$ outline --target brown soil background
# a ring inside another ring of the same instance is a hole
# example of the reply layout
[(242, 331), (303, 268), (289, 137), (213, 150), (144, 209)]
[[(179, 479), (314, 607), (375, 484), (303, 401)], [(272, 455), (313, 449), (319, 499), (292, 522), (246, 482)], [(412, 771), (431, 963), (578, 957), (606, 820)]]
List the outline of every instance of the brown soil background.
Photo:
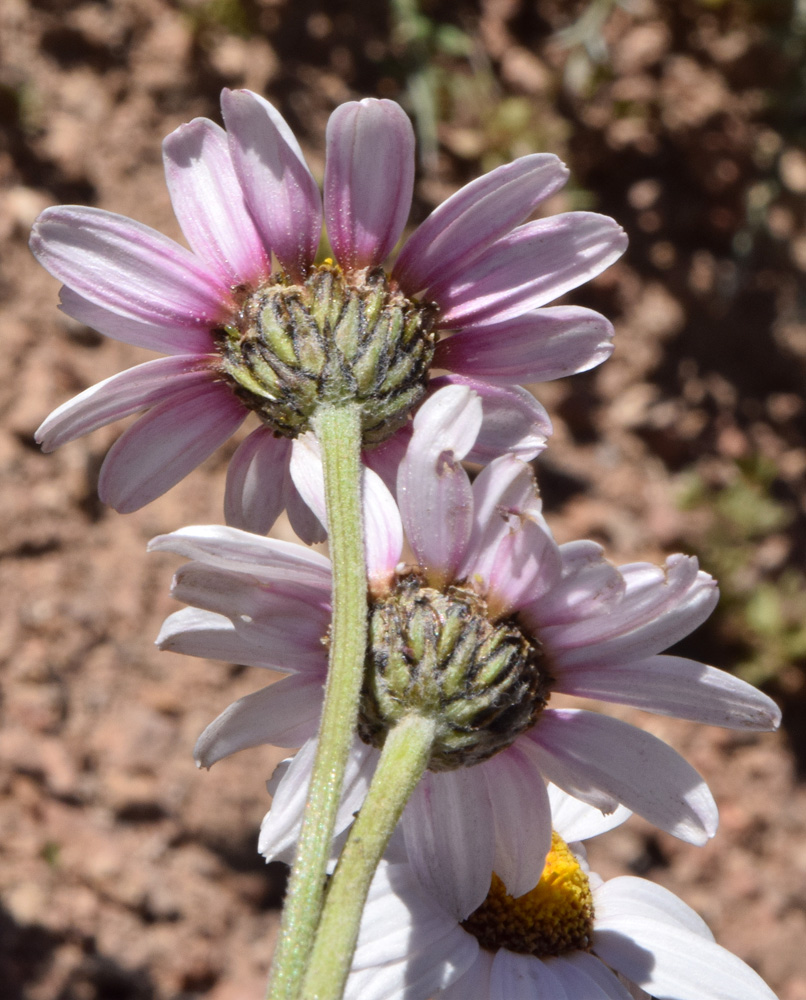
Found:
[[(46, 205), (75, 201), (127, 214), (179, 238), (161, 175), (160, 138), (200, 114), (218, 120), (219, 88), (247, 86), (267, 95), (284, 112), (321, 177), (326, 118), (337, 102), (365, 95), (399, 98), (414, 115), (425, 137), (414, 222), (465, 180), (517, 154), (548, 148), (568, 160), (575, 180), (551, 210), (590, 206), (618, 217), (632, 237), (627, 258), (572, 299), (604, 310), (618, 325), (616, 356), (596, 372), (535, 389), (556, 420), (554, 443), (536, 467), (558, 538), (595, 537), (619, 562), (695, 550), (726, 582), (726, 598), (713, 620), (685, 644), (685, 652), (727, 667), (740, 664), (782, 702), (786, 724), (776, 736), (744, 736), (644, 716), (638, 721), (680, 749), (707, 777), (721, 806), (721, 831), (706, 849), (689, 848), (634, 821), (594, 846), (595, 865), (601, 873), (638, 872), (671, 887), (703, 914), (721, 942), (757, 968), (783, 1000), (806, 1000), (806, 794), (804, 518), (806, 511), (803, 385), (806, 372), (806, 156), (804, 152), (804, 23), (794, 4), (772, 0), (577, 5), (541, 0), (423, 3), (418, 22), (407, 5), (335, 0), (175, 0), (4, 0), (0, 14), (0, 341), (2, 348), (0, 458), (0, 658), (0, 995), (9, 1000), (249, 1000), (262, 995), (285, 875), (256, 856), (257, 829), (268, 804), (264, 784), (281, 752), (267, 748), (243, 753), (201, 774), (190, 757), (196, 735), (227, 703), (262, 683), (258, 671), (157, 652), (151, 642), (173, 604), (167, 593), (175, 558), (144, 553), (148, 538), (188, 523), (219, 521), (228, 448), (148, 509), (124, 517), (96, 500), (97, 468), (120, 427), (111, 427), (44, 457), (32, 439), (40, 419), (69, 395), (149, 355), (98, 336), (57, 312), (57, 284), (33, 262), (25, 245), (31, 222)], [(562, 32), (588, 10), (587, 47)]]

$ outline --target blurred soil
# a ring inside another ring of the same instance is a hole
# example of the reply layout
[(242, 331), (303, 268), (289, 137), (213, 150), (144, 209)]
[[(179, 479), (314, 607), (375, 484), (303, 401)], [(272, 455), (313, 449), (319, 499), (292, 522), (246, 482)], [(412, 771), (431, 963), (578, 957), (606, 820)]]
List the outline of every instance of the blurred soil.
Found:
[(233, 443), (158, 502), (128, 517), (103, 508), (95, 497), (98, 466), (120, 427), (107, 428), (45, 457), (32, 434), (48, 411), (81, 389), (150, 356), (81, 327), (56, 311), (58, 284), (35, 264), (25, 246), (30, 224), (47, 204), (74, 202), (126, 213), (179, 239), (161, 174), (160, 139), (193, 116), (218, 117), (221, 86), (255, 88), (281, 107), (321, 177), (325, 122), (335, 104), (364, 94), (400, 99), (416, 119), (423, 151), (413, 222), (473, 175), (520, 154), (550, 148), (570, 163), (574, 182), (546, 210), (591, 208), (617, 216), (632, 237), (626, 259), (572, 299), (611, 315), (618, 329), (616, 356), (595, 372), (534, 389), (556, 421), (552, 447), (536, 464), (551, 522), (559, 538), (594, 537), (620, 562), (694, 550), (722, 581), (724, 600), (713, 620), (685, 645), (685, 652), (740, 671), (766, 686), (785, 708), (783, 732), (758, 738), (642, 716), (640, 722), (681, 750), (708, 779), (721, 805), (722, 829), (708, 848), (689, 848), (634, 821), (593, 848), (598, 871), (642, 873), (675, 889), (705, 916), (720, 941), (755, 966), (784, 1000), (806, 1000), (806, 686), (804, 377), (806, 373), (805, 24), (797, 4), (746, 0), (572, 4), (540, 0), (408, 4), (263, 0), (5, 0), (0, 9), (0, 325), (2, 348), (0, 458), (0, 658), (0, 995), (11, 1000), (246, 1000), (262, 996), (285, 874), (256, 856), (257, 827), (269, 803), (264, 784), (283, 751), (258, 748), (197, 773), (191, 751), (197, 734), (228, 702), (260, 685), (259, 671), (156, 652), (151, 642), (173, 605), (167, 593), (175, 558), (144, 553), (148, 538), (188, 523), (220, 522), (224, 471)]

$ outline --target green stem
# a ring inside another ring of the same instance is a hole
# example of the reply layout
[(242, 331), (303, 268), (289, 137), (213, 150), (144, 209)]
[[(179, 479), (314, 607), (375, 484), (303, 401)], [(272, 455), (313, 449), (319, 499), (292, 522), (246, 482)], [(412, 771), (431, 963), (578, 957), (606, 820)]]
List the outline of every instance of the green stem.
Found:
[(357, 404), (321, 405), (313, 416), (313, 428), (320, 444), (324, 468), (330, 554), (333, 574), (333, 612), (329, 668), (317, 750), (299, 842), (284, 907), (281, 935), (272, 965), (268, 1000), (296, 1000), (309, 958), (321, 912), (327, 865), (346, 765), (354, 732), (365, 657), (367, 625), (367, 584), (364, 557), (361, 499), (361, 437), (360, 414)]
[(330, 885), (302, 989), (301, 1000), (340, 1000), (350, 968), (364, 906), (372, 878), (386, 846), (408, 800), (429, 763), (436, 727), (435, 719), (412, 713), (405, 717), (388, 733), (378, 765), (367, 795), (341, 855)]

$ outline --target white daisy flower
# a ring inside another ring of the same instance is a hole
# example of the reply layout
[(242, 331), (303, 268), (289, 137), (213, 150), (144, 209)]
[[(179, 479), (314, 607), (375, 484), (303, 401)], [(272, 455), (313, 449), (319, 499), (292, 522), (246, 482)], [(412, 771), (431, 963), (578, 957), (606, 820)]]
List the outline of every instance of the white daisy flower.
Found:
[(700, 917), (670, 891), (641, 878), (622, 876), (605, 881), (589, 870), (582, 841), (623, 823), (630, 813), (622, 807), (608, 816), (549, 785), (554, 829), (551, 850), (537, 886), (517, 899), (509, 895), (495, 873), (486, 900), (466, 920), (451, 904), (450, 895), (437, 897), (425, 890), (408, 862), (402, 838), (396, 838), (372, 883), (345, 996), (346, 1000), (421, 1000), (438, 994), (440, 1000), (628, 1000), (648, 996), (664, 1000), (775, 1000), (773, 993), (749, 966), (718, 944)]

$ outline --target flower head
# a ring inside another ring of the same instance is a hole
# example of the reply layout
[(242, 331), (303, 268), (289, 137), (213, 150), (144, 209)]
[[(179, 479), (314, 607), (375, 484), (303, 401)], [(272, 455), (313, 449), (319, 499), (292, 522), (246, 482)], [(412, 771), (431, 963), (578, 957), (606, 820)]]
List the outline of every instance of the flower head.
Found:
[(608, 817), (550, 786), (553, 828), (552, 846), (543, 869), (533, 888), (519, 897), (510, 896), (495, 873), (483, 903), (467, 919), (451, 905), (450, 899), (426, 892), (416, 877), (400, 841), (394, 842), (373, 881), (345, 994), (346, 1000), (412, 1000), (439, 992), (440, 1000), (536, 1000), (578, 997), (593, 1000), (622, 1000), (649, 995), (667, 1000), (774, 1000), (774, 995), (754, 971), (718, 944), (697, 914), (669, 891), (641, 878), (619, 877), (604, 881), (589, 869), (582, 841), (602, 833), (624, 821), (630, 813), (622, 809)]
[[(511, 894), (520, 895), (536, 883), (552, 840), (545, 778), (605, 812), (622, 803), (662, 828), (698, 844), (714, 834), (717, 816), (712, 797), (700, 776), (667, 745), (631, 724), (589, 710), (552, 707), (554, 693), (613, 701), (668, 715), (734, 728), (769, 729), (781, 718), (773, 701), (733, 676), (692, 660), (658, 654), (703, 622), (716, 602), (716, 584), (690, 557), (672, 556), (663, 569), (642, 563), (616, 568), (591, 541), (557, 546), (545, 524), (530, 467), (510, 457), (496, 459), (471, 483), (460, 462), (481, 420), (479, 401), (465, 387), (448, 387), (427, 400), (415, 418), (413, 438), (399, 471), (400, 510), (377, 475), (365, 470), (366, 536), (373, 642), (368, 651), (363, 699), (351, 781), (343, 803), (342, 830), (360, 804), (384, 734), (405, 711), (433, 713), (441, 728), (430, 766), (404, 811), (402, 825), (411, 865), (436, 893), (462, 893), (456, 904), (466, 917), (484, 899), (493, 867)], [(325, 676), (330, 587), (329, 562), (319, 555), (226, 528), (185, 528), (151, 543), (193, 559), (177, 573), (173, 595), (193, 607), (169, 617), (158, 640), (165, 648), (286, 670), (291, 676), (235, 703), (208, 727), (197, 744), (197, 760), (207, 766), (238, 749), (266, 742), (291, 747), (314, 735)], [(271, 856), (283, 851), (295, 837), (312, 756), (309, 744), (290, 765), (264, 826), (261, 848)], [(299, 483), (309, 507), (325, 517), (321, 468), (312, 449), (299, 449)], [(417, 564), (401, 565), (404, 527)], [(466, 844), (467, 856), (457, 857), (445, 845)]]
[[(563, 185), (568, 171), (550, 154), (527, 155), (469, 184), (437, 209), (406, 243), (391, 271), (381, 266), (401, 236), (409, 212), (414, 178), (414, 136), (408, 117), (394, 101), (366, 100), (337, 107), (328, 124), (324, 200), (289, 127), (272, 105), (252, 92), (224, 90), (221, 102), (226, 131), (207, 119), (194, 119), (164, 140), (165, 171), (173, 206), (190, 250), (132, 220), (95, 208), (70, 206), (45, 210), (34, 227), (30, 246), (41, 263), (63, 283), (61, 309), (113, 338), (169, 354), (114, 376), (60, 406), (41, 425), (36, 436), (46, 451), (128, 414), (148, 410), (114, 445), (101, 468), (100, 497), (121, 511), (135, 510), (170, 488), (226, 440), (251, 411), (261, 424), (241, 445), (229, 466), (225, 507), (228, 523), (264, 533), (285, 505), (303, 538), (316, 538), (318, 527), (299, 499), (289, 468), (290, 456), (319, 402), (349, 399), (361, 403), (367, 460), (391, 482), (408, 433), (408, 417), (424, 395), (453, 380), (474, 386), (483, 401), (486, 420), (471, 457), (482, 463), (507, 450), (529, 459), (540, 451), (551, 428), (544, 410), (517, 383), (549, 379), (593, 366), (609, 356), (612, 328), (605, 318), (585, 308), (543, 306), (601, 271), (623, 253), (626, 237), (611, 218), (579, 211), (524, 224), (537, 205)], [(315, 263), (324, 220), (335, 260)], [(450, 373), (428, 383), (434, 365)]]

